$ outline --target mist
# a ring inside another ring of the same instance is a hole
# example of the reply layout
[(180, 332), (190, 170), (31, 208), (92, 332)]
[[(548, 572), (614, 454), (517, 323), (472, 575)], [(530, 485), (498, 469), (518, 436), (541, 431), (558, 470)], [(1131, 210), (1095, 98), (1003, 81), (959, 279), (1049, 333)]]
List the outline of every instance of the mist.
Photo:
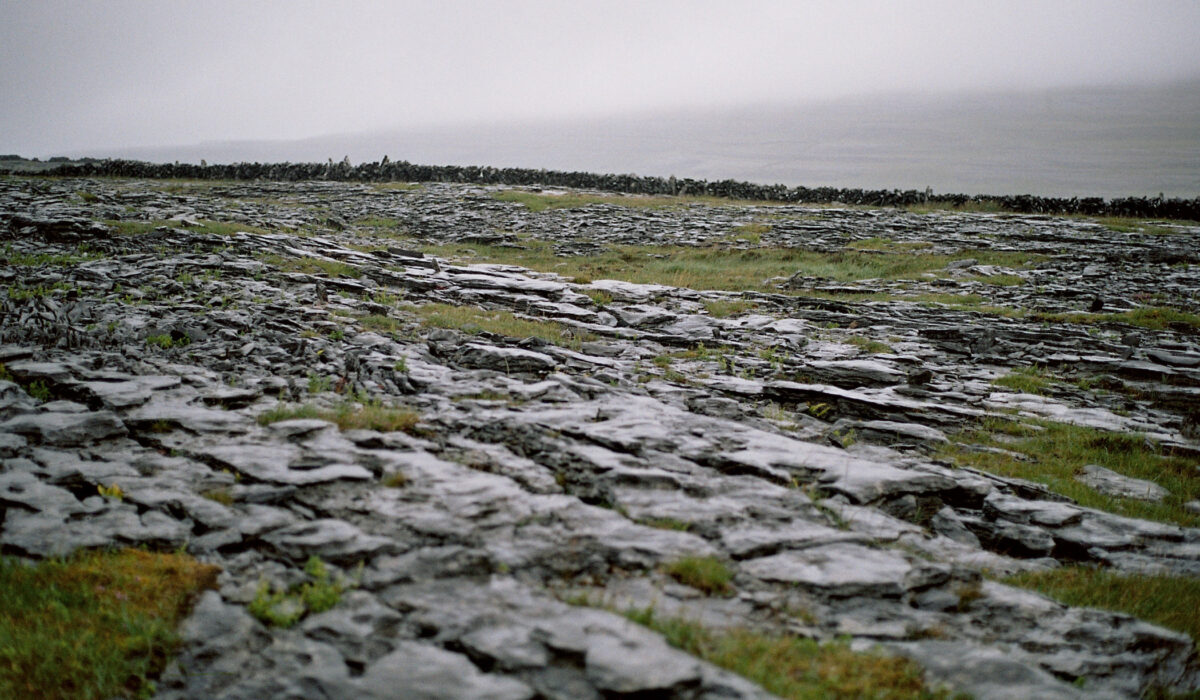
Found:
[[(1044, 167), (1064, 171), (1028, 184), (1061, 192), (1194, 192), (1196, 100), (1163, 98), (1195, 84), (1200, 48), (1193, 31), (1200, 23), (1200, 4), (1192, 2), (768, 2), (737, 4), (718, 2), (341, 2), (0, 3), (0, 151), (30, 156), (152, 154), (173, 159), (254, 160), (261, 157), (374, 159), (385, 153), (410, 160), (741, 178), (807, 184), (1011, 190), (1024, 182), (985, 177), (988, 162), (1002, 171), (1038, 165), (1037, 154), (1052, 151)], [(1036, 129), (1039, 141), (1021, 140), (1038, 117), (1056, 111), (1059, 132)], [(1070, 160), (1068, 147), (1106, 151), (1109, 159)], [(1107, 174), (1132, 152), (1136, 162), (1124, 182)], [(1073, 99), (1123, 89), (1122, 99)], [(1138, 111), (1138, 90), (1158, 91)], [(1142, 173), (1174, 173), (1147, 179)]]

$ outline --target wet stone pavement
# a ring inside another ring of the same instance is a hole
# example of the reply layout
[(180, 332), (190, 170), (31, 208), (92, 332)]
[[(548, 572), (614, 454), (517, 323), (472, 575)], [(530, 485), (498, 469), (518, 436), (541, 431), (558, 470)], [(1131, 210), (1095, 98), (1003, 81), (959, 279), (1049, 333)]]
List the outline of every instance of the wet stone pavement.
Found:
[[(1200, 529), (1089, 509), (1032, 482), (954, 465), (939, 451), (988, 421), (1044, 420), (1145, 437), (1161, 450), (1200, 462), (1200, 338), (1193, 327), (1066, 323), (1054, 314), (1123, 314), (1151, 304), (1200, 311), (1200, 228), (1177, 225), (1155, 235), (1117, 232), (1084, 218), (699, 203), (659, 209), (598, 205), (533, 213), (476, 185), (429, 184), (411, 190), (335, 182), (185, 184), (155, 181), (0, 179), (0, 360), (0, 545), (6, 553), (35, 559), (98, 546), (180, 548), (222, 568), (218, 590), (205, 593), (182, 628), (183, 649), (157, 684), (160, 698), (392, 697), (487, 698), (770, 698), (757, 686), (674, 648), (620, 611), (647, 608), (721, 627), (834, 639), (915, 659), (931, 681), (980, 697), (1135, 697), (1149, 687), (1200, 689), (1192, 640), (1125, 614), (1069, 607), (999, 581), (1008, 574), (1088, 562), (1123, 572), (1200, 576)], [(420, 252), (423, 246), (551, 241), (563, 256), (612, 245), (789, 246), (826, 253), (881, 239), (959, 258), (944, 273), (902, 282), (793, 275), (744, 294), (595, 279), (585, 283), (508, 265), (470, 264)], [(286, 628), (264, 624), (248, 611), (262, 586), (296, 585), (313, 556), (353, 584), (337, 605)], [(558, 343), (430, 322), (429, 303), (509, 312), (528, 321), (558, 323), (573, 340)], [(664, 572), (683, 557), (715, 557), (733, 571), (731, 594), (708, 596)], [(1094, 466), (1078, 477), (1094, 489), (1128, 498), (1173, 498), (1162, 486)], [(402, 431), (330, 422), (359, 407), (415, 413)], [(1070, 379), (1039, 393), (1022, 393), (992, 381), (1033, 365)], [(975, 249), (1038, 254), (1037, 263), (1008, 270), (969, 259)], [(926, 301), (946, 292), (976, 295), (976, 307)], [(730, 234), (765, 216), (771, 223), (756, 241)], [(713, 315), (706, 303), (747, 301), (741, 313)], [(391, 220), (408, 238), (380, 237), (376, 220)], [(270, 423), (263, 414), (302, 406), (311, 411)], [(996, 274), (1020, 278), (1016, 284), (988, 284)], [(116, 222), (155, 222), (135, 233)]]

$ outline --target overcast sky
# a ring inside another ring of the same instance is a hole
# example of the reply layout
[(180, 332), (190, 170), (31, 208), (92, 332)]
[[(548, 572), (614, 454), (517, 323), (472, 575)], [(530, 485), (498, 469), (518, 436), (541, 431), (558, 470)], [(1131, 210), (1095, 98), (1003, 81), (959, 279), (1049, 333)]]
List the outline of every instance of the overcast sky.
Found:
[(1200, 1), (1078, 1), (790, 2), (671, 1), (379, 2), (228, 1), (0, 0), (0, 151), (40, 157), (101, 147), (180, 144), (229, 139), (287, 139), (381, 128), (610, 114), (688, 106), (717, 106), (829, 98), (886, 91), (933, 92), (1161, 82), (1200, 75)]

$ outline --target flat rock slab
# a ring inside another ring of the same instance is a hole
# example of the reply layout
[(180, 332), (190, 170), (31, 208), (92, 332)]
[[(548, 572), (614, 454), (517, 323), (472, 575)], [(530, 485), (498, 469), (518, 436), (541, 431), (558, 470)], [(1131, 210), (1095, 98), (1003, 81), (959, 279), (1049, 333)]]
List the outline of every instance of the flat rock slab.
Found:
[(543, 374), (553, 371), (558, 363), (550, 356), (542, 353), (516, 348), (499, 347), (472, 343), (468, 343), (458, 350), (454, 357), (456, 363), (466, 368), (491, 370), (506, 373), (536, 373)]
[(1152, 502), (1160, 502), (1169, 495), (1169, 491), (1163, 487), (1151, 481), (1131, 478), (1097, 465), (1085, 465), (1083, 474), (1075, 475), (1074, 479), (1109, 496), (1120, 497)]
[(258, 445), (220, 445), (206, 448), (202, 456), (206, 456), (224, 466), (238, 471), (259, 481), (296, 486), (310, 485), (340, 480), (365, 480), (373, 477), (372, 473), (361, 465), (346, 463), (335, 463), (313, 468), (303, 463), (303, 451), (295, 445), (278, 443)]
[(392, 652), (375, 661), (358, 682), (359, 698), (389, 700), (402, 697), (408, 700), (527, 700), (534, 696), (534, 691), (525, 684), (510, 678), (483, 673), (466, 657), (429, 644), (415, 641), (400, 641)]
[(106, 410), (97, 412), (65, 413), (54, 412), (20, 415), (0, 424), (0, 432), (9, 432), (32, 437), (44, 444), (60, 446), (73, 446), (84, 445), (108, 438), (127, 435), (125, 424), (113, 413)]
[(872, 596), (895, 597), (903, 595), (905, 578), (913, 568), (904, 556), (892, 550), (873, 548), (858, 544), (835, 544), (796, 551), (790, 551), (745, 562), (742, 568), (746, 573), (766, 581), (792, 583), (834, 597)]

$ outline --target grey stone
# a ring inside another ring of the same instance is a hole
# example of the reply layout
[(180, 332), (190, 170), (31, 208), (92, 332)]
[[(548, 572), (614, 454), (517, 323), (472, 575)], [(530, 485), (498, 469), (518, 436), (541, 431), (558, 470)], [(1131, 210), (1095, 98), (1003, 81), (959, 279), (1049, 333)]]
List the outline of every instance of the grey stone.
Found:
[(912, 569), (912, 565), (900, 554), (894, 551), (870, 548), (859, 544), (836, 544), (797, 551), (791, 551), (745, 562), (741, 569), (748, 574), (767, 581), (796, 584), (820, 593), (837, 597), (846, 597), (867, 595), (887, 597), (900, 596), (904, 591), (904, 579)]
[(468, 343), (460, 348), (454, 357), (456, 363), (467, 368), (492, 370), (507, 373), (547, 373), (553, 371), (557, 365), (556, 361), (547, 354), (516, 348), (497, 347), (473, 343)]
[(43, 444), (65, 446), (83, 445), (113, 437), (124, 436), (127, 432), (124, 423), (113, 413), (106, 411), (80, 413), (41, 413), (18, 416), (0, 424), (0, 432), (15, 433), (31, 437)]
[(396, 698), (399, 691), (408, 700), (525, 700), (534, 696), (533, 690), (523, 683), (506, 677), (482, 673), (465, 657), (426, 643), (406, 640), (397, 641), (396, 650), (374, 662), (358, 682), (358, 697), (385, 699)]
[(1078, 481), (1107, 495), (1118, 497), (1154, 502), (1160, 502), (1170, 493), (1167, 489), (1151, 481), (1131, 478), (1097, 465), (1085, 465), (1083, 474), (1073, 477)]

